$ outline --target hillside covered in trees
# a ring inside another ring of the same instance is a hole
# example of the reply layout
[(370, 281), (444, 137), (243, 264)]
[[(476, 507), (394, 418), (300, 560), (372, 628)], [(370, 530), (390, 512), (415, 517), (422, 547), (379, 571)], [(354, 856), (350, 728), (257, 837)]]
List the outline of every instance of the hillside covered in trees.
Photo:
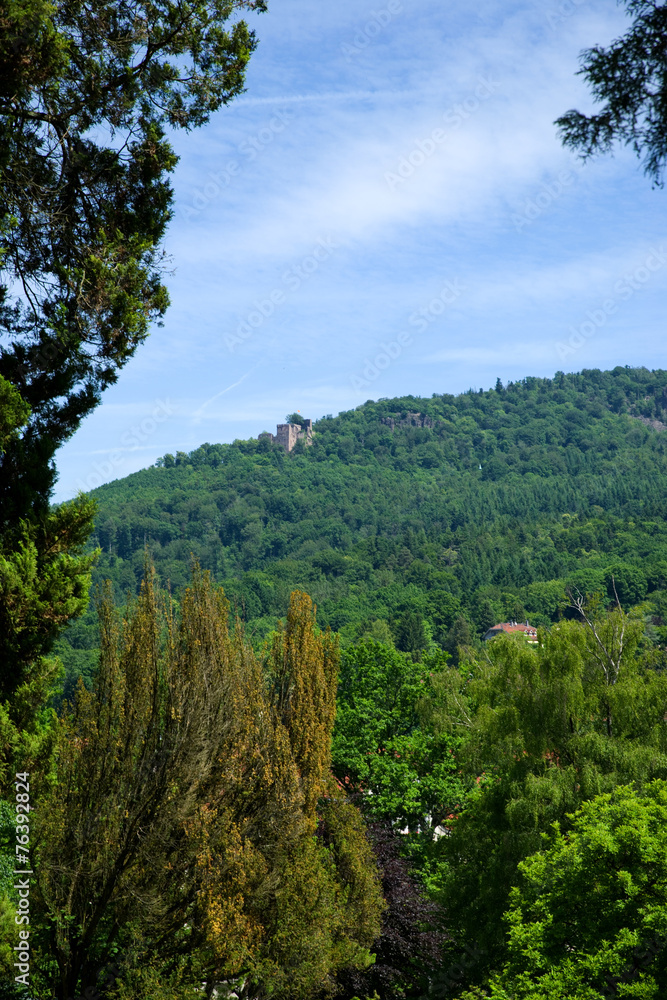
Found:
[[(110, 977), (102, 996), (189, 1000), (206, 984), (250, 1000), (272, 996), (279, 1000), (477, 998), (657, 996), (667, 977), (664, 864), (648, 877), (663, 849), (667, 796), (667, 467), (667, 373), (627, 368), (526, 380), (486, 392), (380, 401), (314, 424), (313, 445), (299, 444), (289, 453), (269, 438), (200, 447), (96, 491), (96, 529), (98, 598), (54, 646), (65, 667), (36, 740), (5, 728), (46, 788), (53, 741), (60, 775), (35, 823), (41, 880), (35, 899), (40, 931), (34, 936), (45, 986), (59, 968), (63, 994)], [(508, 635), (482, 644), (487, 626), (510, 617), (542, 626), (536, 645)], [(0, 826), (3, 895), (10, 900), (11, 824)], [(11, 940), (10, 908), (0, 912), (0, 944)], [(41, 930), (60, 919), (67, 930), (52, 939)], [(171, 787), (181, 788), (189, 807), (175, 810)], [(576, 919), (568, 916), (573, 892), (580, 894)], [(312, 921), (311, 888), (322, 905)], [(76, 875), (84, 849), (87, 875)]]
[[(189, 454), (166, 455), (153, 467), (96, 490), (98, 508), (93, 543), (102, 549), (94, 576), (113, 580), (118, 600), (139, 586), (147, 545), (161, 579), (176, 593), (188, 580), (193, 557), (219, 581), (259, 640), (271, 630), (296, 586), (307, 591), (318, 604), (319, 622), (341, 633), (344, 645), (366, 634), (395, 641), (399, 649), (416, 651), (436, 644), (450, 649), (481, 634), (494, 622), (511, 618), (544, 625), (559, 618), (565, 585), (613, 594), (612, 577), (624, 608), (646, 602), (647, 624), (656, 638), (664, 638), (667, 615), (667, 372), (621, 367), (609, 372), (558, 373), (553, 380), (533, 378), (485, 392), (381, 400), (315, 423), (312, 448), (299, 443), (291, 454), (265, 439), (203, 445)], [(60, 650), (67, 662), (85, 669), (93, 639), (87, 628), (91, 615), (73, 626)]]
[[(540, 876), (541, 866), (581, 866), (595, 883), (596, 830), (618, 830), (609, 846), (609, 866), (617, 865), (628, 823), (644, 822), (647, 839), (632, 856), (628, 877), (641, 881), (646, 856), (659, 840), (667, 786), (667, 676), (664, 647), (667, 639), (667, 372), (621, 368), (524, 381), (454, 396), (381, 400), (315, 423), (312, 447), (300, 443), (289, 453), (268, 438), (201, 447), (190, 454), (165, 455), (155, 466), (96, 491), (97, 582), (109, 579), (116, 604), (141, 591), (147, 552), (178, 610), (196, 562), (223, 586), (263, 664), (294, 589), (306, 591), (318, 605), (317, 624), (338, 634), (342, 651), (330, 752), (332, 774), (363, 810), (378, 869), (386, 908), (371, 967), (328, 967), (340, 998), (454, 996), (521, 997), (545, 968), (545, 998), (552, 982), (602, 990), (635, 981), (637, 947), (658, 984), (666, 977), (660, 904), (653, 919), (615, 908), (607, 951), (599, 946), (601, 905), (582, 899), (584, 917), (562, 933), (579, 935), (581, 958), (564, 964), (561, 937), (539, 942), (528, 981), (521, 933), (535, 934), (540, 908), (568, 907)], [(92, 606), (55, 647), (67, 669), (61, 696), (72, 697), (80, 673), (90, 686), (99, 664), (97, 614)], [(544, 627), (537, 647), (504, 637), (487, 646), (479, 640), (491, 623), (514, 618)], [(548, 848), (541, 838), (557, 822), (565, 837)], [(619, 888), (604, 874), (598, 888), (612, 900)]]
[[(8, 0), (0, 17), (0, 769), (0, 1000), (661, 1000), (667, 992), (667, 372), (627, 365), (420, 398), (381, 399), (315, 422), (295, 412), (272, 434), (163, 456), (150, 468), (59, 505), (52, 502), (61, 452), (169, 308), (173, 247), (178, 331), (142, 361), (153, 380), (175, 378), (179, 399), (204, 390), (211, 357), (241, 386), (244, 351), (222, 361), (218, 340), (246, 290), (256, 303), (226, 348), (259, 334), (249, 347), (277, 363), (257, 374), (252, 392), (312, 384), (363, 345), (449, 258), (486, 293), (457, 305), (458, 341), (474, 342), (477, 378), (508, 327), (544, 344), (582, 307), (564, 355), (605, 325), (605, 355), (650, 366), (645, 344), (659, 343), (666, 249), (617, 172), (560, 200), (571, 170), (548, 182), (542, 100), (524, 103), (535, 81), (564, 93), (558, 45), (574, 42), (564, 4), (538, 29), (534, 11), (490, 5), (475, 36), (467, 9), (430, 12), (426, 48), (422, 14), (391, 2), (360, 29), (355, 4), (276, 11), (256, 61), (255, 15), (269, 12), (267, 0), (194, 0), (186, 4)], [(667, 164), (667, 3), (624, 0), (633, 25), (624, 37), (580, 53), (580, 69), (600, 113), (567, 112), (556, 121), (564, 145), (584, 159), (630, 145), (658, 188)], [(442, 112), (441, 98), (470, 71), (480, 82), (384, 180), (401, 201), (372, 196), (370, 167), (406, 137), (400, 123)], [(444, 312), (467, 286), (452, 275), (437, 298), (421, 308), (421, 360), (441, 361)], [(543, 186), (511, 220), (520, 236), (515, 246), (487, 210), (515, 198), (531, 177)], [(254, 93), (209, 141), (189, 137), (243, 92), (252, 56)], [(325, 194), (333, 229), (300, 264), (292, 259), (319, 217)], [(279, 289), (256, 299), (270, 269), (294, 293), (334, 251), (336, 255), (297, 303)], [(422, 214), (414, 192), (443, 168), (444, 215), (431, 195)], [(517, 280), (497, 299), (482, 260)], [(591, 311), (588, 296), (608, 278), (615, 294)], [(521, 348), (508, 341), (502, 357), (514, 373)], [(285, 304), (274, 341), (263, 323)], [(623, 318), (617, 307), (651, 281)], [(100, 431), (118, 434), (111, 407)], [(412, 174), (443, 145), (412, 187)], [(363, 189), (373, 213), (358, 212)]]

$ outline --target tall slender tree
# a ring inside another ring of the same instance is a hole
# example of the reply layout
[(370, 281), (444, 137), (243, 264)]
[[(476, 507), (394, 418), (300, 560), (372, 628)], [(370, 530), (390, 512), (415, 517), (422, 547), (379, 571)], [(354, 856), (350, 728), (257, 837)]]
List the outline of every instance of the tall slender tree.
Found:
[(336, 694), (339, 658), (337, 641), (328, 629), (324, 635), (314, 632), (314, 611), (311, 599), (304, 592), (296, 591), (291, 595), (289, 612), (286, 623), (280, 624), (272, 642), (269, 661), (269, 674), (272, 680), (274, 706), (289, 735), (292, 751), (300, 773), (306, 810), (314, 817), (316, 804), (329, 790), (331, 766), (331, 741), (336, 711)]
[[(33, 902), (36, 987), (61, 999), (98, 988), (98, 981), (117, 963), (126, 993), (153, 969), (159, 977), (179, 977), (185, 986), (234, 982), (238, 995), (310, 996), (340, 967), (370, 964), (369, 948), (379, 931), (383, 903), (376, 869), (358, 810), (332, 795), (328, 768), (333, 707), (329, 695), (320, 696), (323, 679), (334, 692), (338, 661), (332, 642), (316, 633), (309, 598), (294, 594), (285, 626), (283, 690), (295, 694), (276, 704), (239, 622), (230, 630), (227, 601), (205, 575), (196, 570), (179, 612), (161, 605), (150, 573), (139, 596), (119, 618), (108, 595), (100, 607), (102, 642), (99, 672), (92, 693), (80, 685), (75, 703), (55, 725), (52, 763), (34, 767), (42, 794), (34, 818), (36, 889)], [(314, 743), (302, 742), (301, 725), (322, 734)], [(318, 807), (326, 837), (314, 837)]]

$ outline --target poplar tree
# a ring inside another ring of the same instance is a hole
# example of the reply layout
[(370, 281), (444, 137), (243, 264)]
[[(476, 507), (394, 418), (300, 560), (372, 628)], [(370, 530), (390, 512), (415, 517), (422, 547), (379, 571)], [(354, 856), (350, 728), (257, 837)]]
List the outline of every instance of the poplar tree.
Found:
[(34, 823), (36, 887), (33, 895), (36, 986), (61, 1000), (93, 989), (117, 965), (121, 997), (171, 980), (189, 987), (232, 989), (240, 996), (306, 997), (323, 988), (338, 968), (370, 964), (370, 946), (379, 933), (383, 903), (375, 865), (358, 810), (335, 796), (328, 771), (338, 655), (330, 638), (316, 633), (312, 606), (305, 594), (294, 594), (279, 646), (282, 699), (278, 701), (237, 620), (230, 628), (228, 601), (197, 569), (178, 610), (160, 600), (151, 573), (145, 577), (139, 597), (119, 615), (108, 592), (100, 605), (101, 657), (93, 692), (80, 685), (76, 700), (54, 727), (51, 764), (41, 765)]
[(339, 657), (337, 640), (328, 628), (324, 636), (314, 631), (314, 611), (311, 599), (304, 592), (296, 591), (291, 594), (289, 611), (286, 623), (281, 623), (272, 641), (268, 665), (274, 707), (289, 736), (291, 748), (300, 774), (306, 811), (313, 816), (317, 802), (325, 795), (330, 785), (331, 757), (331, 741), (335, 719)]

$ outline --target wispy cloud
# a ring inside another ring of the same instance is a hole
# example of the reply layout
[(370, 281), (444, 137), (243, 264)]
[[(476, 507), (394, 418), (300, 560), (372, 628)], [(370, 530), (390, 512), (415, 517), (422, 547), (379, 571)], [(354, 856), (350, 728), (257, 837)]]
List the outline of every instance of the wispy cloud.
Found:
[[(526, 226), (516, 226), (518, 216), (573, 160), (560, 146), (552, 121), (570, 107), (592, 107), (583, 79), (575, 75), (581, 49), (619, 35), (627, 22), (622, 9), (603, 0), (571, 5), (575, 13), (564, 19), (559, 2), (482, 0), (473, 8), (462, 0), (404, 0), (401, 16), (381, 18), (383, 31), (362, 33), (386, 3), (313, 5), (311, 0), (272, 0), (269, 14), (253, 19), (261, 43), (251, 62), (247, 92), (200, 132), (173, 137), (181, 159), (175, 176), (176, 212), (167, 242), (176, 270), (169, 283), (173, 303), (164, 329), (155, 331), (95, 412), (60, 454), (61, 496), (70, 494), (87, 451), (112, 449), (126, 422), (144, 418), (147, 397), (171, 399), (174, 414), (135, 455), (112, 471), (115, 476), (178, 447), (196, 447), (203, 433), (210, 440), (231, 440), (272, 426), (293, 408), (316, 416), (356, 405), (370, 396), (455, 391), (529, 373), (549, 374), (562, 365), (554, 346), (571, 324), (578, 325), (617, 276), (662, 236), (662, 193), (652, 191), (628, 151), (580, 169), (563, 194), (547, 200)], [(573, 364), (665, 364), (661, 325), (662, 273), (609, 319), (599, 337), (586, 341)], [(349, 378), (408, 324), (411, 315), (455, 277), (468, 289), (447, 314), (436, 318), (368, 389), (352, 390)], [(232, 352), (227, 341), (308, 256), (318, 239), (332, 239), (338, 249), (254, 328)], [(363, 43), (351, 58), (345, 48), (359, 33)]]
[(199, 406), (193, 415), (193, 419), (195, 423), (199, 423), (204, 412), (210, 405), (231, 391), (239, 386), (254, 372), (255, 372), (261, 363), (261, 361), (247, 371), (243, 376), (219, 392), (212, 396)]
[(249, 97), (238, 99), (236, 107), (255, 107), (273, 105), (315, 103), (332, 103), (354, 101), (378, 101), (415, 98), (423, 98), (429, 94), (436, 95), (439, 91), (423, 89), (413, 89), (409, 90), (357, 90), (333, 91), (318, 93), (290, 94), (284, 94), (253, 98)]

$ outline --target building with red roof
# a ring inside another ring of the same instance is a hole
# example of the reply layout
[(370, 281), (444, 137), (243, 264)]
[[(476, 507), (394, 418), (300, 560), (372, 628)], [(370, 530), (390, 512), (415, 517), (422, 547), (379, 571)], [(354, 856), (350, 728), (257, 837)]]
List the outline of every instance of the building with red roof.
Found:
[(525, 623), (519, 623), (512, 621), (495, 625), (489, 629), (483, 637), (484, 642), (504, 633), (509, 634), (518, 634), (523, 636), (528, 643), (535, 644), (538, 642), (537, 635), (537, 630), (526, 621)]

